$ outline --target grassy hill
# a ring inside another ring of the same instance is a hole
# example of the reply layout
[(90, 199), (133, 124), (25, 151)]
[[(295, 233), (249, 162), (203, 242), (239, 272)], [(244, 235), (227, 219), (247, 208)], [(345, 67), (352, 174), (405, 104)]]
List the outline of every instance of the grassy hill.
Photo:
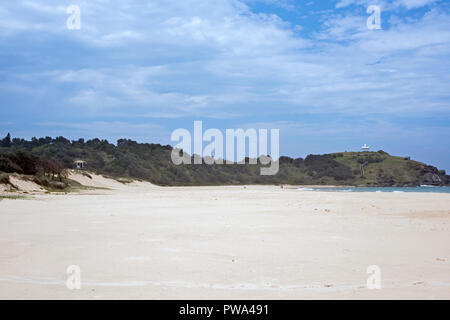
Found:
[(260, 176), (260, 165), (239, 164), (227, 165), (174, 165), (171, 161), (172, 147), (158, 144), (139, 143), (124, 139), (118, 140), (116, 145), (105, 140), (93, 139), (85, 142), (83, 138), (72, 142), (63, 137), (32, 138), (31, 141), (7, 136), (0, 143), (0, 174), (14, 172), (37, 177), (39, 183), (49, 183), (48, 179), (65, 180), (61, 168), (75, 168), (74, 160), (81, 159), (87, 162), (86, 170), (116, 178), (128, 178), (146, 180), (156, 184), (169, 186), (182, 185), (285, 184), (299, 185), (304, 184), (333, 185), (388, 186), (450, 185), (450, 176), (434, 167), (415, 161), (390, 155), (382, 151), (374, 152), (348, 152), (320, 155), (309, 155), (305, 159), (299, 158), (280, 157), (280, 171), (275, 176)]

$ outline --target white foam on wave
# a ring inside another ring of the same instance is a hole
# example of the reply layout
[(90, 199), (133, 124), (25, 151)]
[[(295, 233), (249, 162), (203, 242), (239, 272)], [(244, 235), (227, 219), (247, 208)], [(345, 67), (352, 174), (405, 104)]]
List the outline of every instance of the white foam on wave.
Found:
[(296, 190), (301, 191), (313, 191), (316, 189), (310, 188), (299, 188)]

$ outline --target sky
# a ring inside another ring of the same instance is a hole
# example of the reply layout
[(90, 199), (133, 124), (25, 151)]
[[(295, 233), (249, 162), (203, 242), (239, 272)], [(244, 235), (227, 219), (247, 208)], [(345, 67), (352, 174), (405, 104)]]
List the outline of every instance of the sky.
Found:
[[(450, 0), (337, 0), (331, 1), (259, 0), (67, 0), (20, 0), (0, 2), (0, 137), (10, 132), (13, 137), (65, 136), (70, 139), (99, 137), (114, 142), (121, 137), (139, 141), (175, 145), (170, 139), (171, 132), (179, 127), (193, 131), (193, 120), (202, 120), (204, 129), (263, 128), (280, 130), (280, 154), (294, 157), (359, 149), (366, 142), (374, 151), (383, 150), (394, 155), (406, 156), (450, 171)], [(381, 29), (368, 29), (369, 5), (377, 5), (381, 10)], [(67, 8), (72, 4), (80, 8), (80, 30), (69, 29)]]

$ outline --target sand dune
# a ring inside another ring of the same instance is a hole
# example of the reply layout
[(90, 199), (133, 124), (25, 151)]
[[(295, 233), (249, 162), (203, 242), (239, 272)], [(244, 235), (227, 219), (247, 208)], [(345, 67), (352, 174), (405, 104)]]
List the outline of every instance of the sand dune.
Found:
[(84, 172), (84, 175), (82, 172), (74, 170), (70, 170), (68, 178), (73, 180), (85, 186), (97, 188), (105, 188), (115, 190), (121, 190), (128, 191), (135, 190), (132, 188), (139, 187), (143, 187), (148, 189), (157, 188), (159, 187), (148, 182), (140, 181), (133, 181), (129, 183), (122, 183), (116, 180), (100, 175), (89, 172)]
[[(154, 189), (159, 187), (148, 182), (140, 181), (132, 181), (123, 183), (111, 178), (89, 172), (84, 172), (73, 170), (69, 170), (68, 178), (77, 182), (84, 186), (94, 188), (92, 189), (113, 190), (117, 191), (120, 190), (126, 192), (131, 192), (136, 191), (136, 188), (141, 187), (148, 189)], [(9, 184), (0, 183), (0, 195), (31, 193), (33, 194), (44, 193), (48, 191), (30, 179), (30, 177), (24, 176), (17, 174), (9, 174), (8, 178)], [(75, 190), (79, 193), (93, 193), (88, 190)]]
[[(272, 186), (164, 188), (141, 182), (123, 184), (94, 175), (92, 180), (84, 176), (70, 175), (79, 182), (111, 189), (98, 191), (94, 194), (38, 195), (32, 200), (4, 200), (0, 202), (0, 298), (7, 299), (82, 299), (115, 299), (119, 298), (156, 299), (234, 299), (369, 298), (382, 299), (401, 298), (450, 299), (450, 194), (388, 193), (340, 193), (300, 191)], [(81, 268), (82, 290), (68, 290), (65, 284), (67, 279), (66, 268), (74, 264)], [(381, 268), (381, 290), (370, 290), (366, 287), (367, 269), (372, 264)]]
[(23, 192), (40, 192), (44, 191), (44, 188), (32, 181), (23, 178), (19, 175), (15, 174), (13, 174), (9, 176), (9, 180), (12, 185), (18, 190), (22, 191)]
[(43, 187), (32, 181), (30, 177), (20, 175), (15, 173), (13, 174), (9, 174), (7, 178), (8, 183), (0, 183), (0, 195), (4, 194), (19, 193), (41, 193), (47, 191)]

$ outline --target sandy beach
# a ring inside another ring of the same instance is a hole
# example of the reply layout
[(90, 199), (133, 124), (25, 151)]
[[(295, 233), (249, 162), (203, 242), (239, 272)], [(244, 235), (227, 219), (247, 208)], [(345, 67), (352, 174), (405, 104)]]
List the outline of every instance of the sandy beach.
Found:
[[(191, 187), (164, 188), (141, 182), (126, 185), (99, 177), (92, 179), (79, 177), (83, 183), (108, 188), (68, 194), (35, 194), (32, 199), (0, 200), (0, 299), (367, 299), (450, 299), (450, 194), (416, 193), (358, 193), (303, 191), (275, 186)], [(81, 290), (69, 290), (66, 286), (67, 268), (73, 264), (81, 268)], [(381, 289), (370, 290), (366, 287), (367, 269), (372, 264), (381, 269)]]

